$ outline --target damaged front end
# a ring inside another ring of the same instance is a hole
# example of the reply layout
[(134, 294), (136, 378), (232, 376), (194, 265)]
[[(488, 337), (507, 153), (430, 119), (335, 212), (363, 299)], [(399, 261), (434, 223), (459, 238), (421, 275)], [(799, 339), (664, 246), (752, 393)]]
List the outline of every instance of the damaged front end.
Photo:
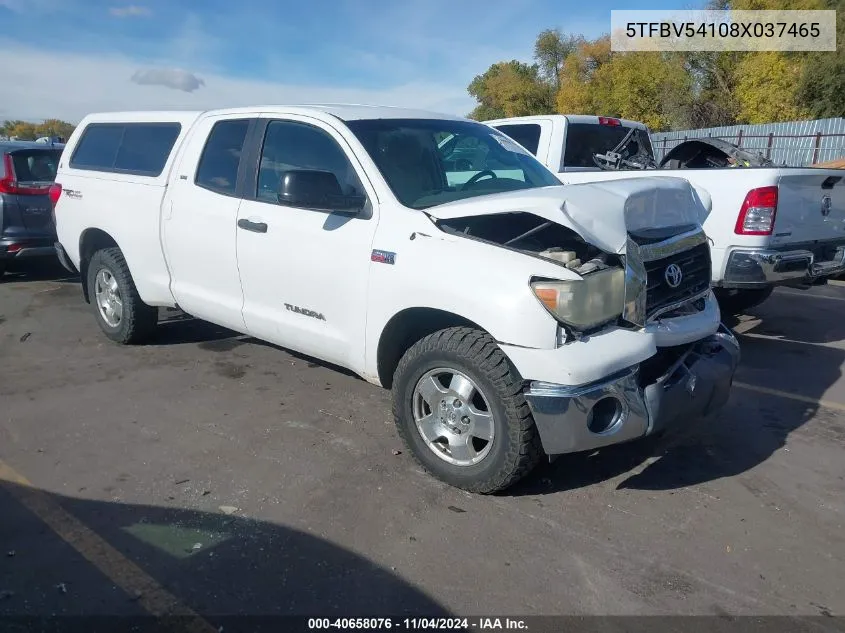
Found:
[[(459, 207), (438, 211), (437, 225), (446, 232), (482, 241), (556, 263), (562, 270), (553, 276), (545, 265), (543, 276), (529, 280), (537, 298), (565, 331), (555, 350), (527, 349), (503, 344), (503, 348), (526, 381), (525, 397), (533, 413), (545, 452), (549, 455), (587, 450), (642, 437), (693, 418), (718, 412), (727, 400), (739, 356), (737, 340), (720, 322), (710, 288), (711, 264), (708, 239), (701, 226), (707, 211), (688, 182), (677, 179), (652, 178), (567, 186), (552, 203), (551, 192), (518, 201), (523, 210), (461, 215)], [(638, 357), (629, 353), (635, 348), (643, 350)]]

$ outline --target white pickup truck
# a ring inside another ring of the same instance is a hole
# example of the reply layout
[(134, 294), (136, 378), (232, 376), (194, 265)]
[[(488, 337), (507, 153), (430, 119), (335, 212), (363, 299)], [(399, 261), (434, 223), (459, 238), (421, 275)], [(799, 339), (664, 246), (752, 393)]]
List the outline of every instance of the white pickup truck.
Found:
[[(119, 343), (139, 343), (155, 331), (158, 306), (174, 306), (193, 316), (347, 368), (372, 383), (392, 389), (395, 423), (408, 448), (425, 468), (452, 485), (483, 494), (506, 488), (528, 472), (541, 458), (636, 439), (721, 409), (728, 397), (739, 353), (736, 339), (720, 324), (718, 307), (709, 287), (710, 252), (699, 221), (704, 213), (690, 185), (681, 179), (648, 179), (565, 187), (525, 149), (491, 128), (468, 120), (410, 110), (361, 106), (297, 106), (204, 111), (91, 114), (80, 123), (63, 152), (56, 180), (62, 189), (55, 207), (60, 261), (81, 273), (84, 295), (105, 335)], [(449, 136), (485, 148), (485, 163), (468, 171), (444, 160), (437, 144)]]
[[(845, 183), (842, 170), (817, 168), (763, 167), (713, 168), (714, 157), (723, 154), (716, 141), (705, 139), (687, 143), (666, 155), (659, 171), (642, 168), (644, 163), (656, 167), (648, 130), (642, 123), (617, 118), (581, 115), (550, 115), (494, 120), (485, 123), (505, 133), (528, 149), (565, 184), (660, 176), (683, 177), (695, 187), (703, 201), (713, 207), (703, 225), (711, 241), (713, 286), (724, 312), (736, 314), (765, 301), (776, 285), (787, 284), (805, 288), (818, 281), (845, 271)], [(603, 170), (598, 167), (616, 161), (621, 169)], [(627, 142), (612, 155), (608, 156), (634, 130)]]

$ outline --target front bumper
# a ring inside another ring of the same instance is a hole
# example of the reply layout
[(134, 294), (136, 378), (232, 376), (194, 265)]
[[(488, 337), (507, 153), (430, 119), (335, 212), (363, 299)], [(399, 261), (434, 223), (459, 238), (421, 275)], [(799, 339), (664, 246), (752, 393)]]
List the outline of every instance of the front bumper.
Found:
[(672, 348), (672, 362), (655, 376), (653, 359), (629, 368), (605, 380), (576, 387), (537, 382), (531, 382), (524, 394), (534, 417), (545, 452), (552, 455), (589, 450), (640, 438), (677, 425), (681, 422), (718, 412), (727, 401), (740, 354), (738, 342), (728, 329), (721, 325), (717, 333), (684, 348)]
[(36, 257), (48, 257), (55, 256), (55, 251), (53, 246), (54, 238), (0, 238), (0, 259), (6, 260)]
[(829, 254), (833, 258), (821, 260), (812, 250), (800, 249), (785, 251), (762, 249), (738, 249), (731, 251), (728, 257), (723, 281), (720, 285), (727, 288), (759, 288), (777, 284), (801, 282), (811, 282), (816, 279), (845, 273), (845, 245), (835, 246), (835, 251)]

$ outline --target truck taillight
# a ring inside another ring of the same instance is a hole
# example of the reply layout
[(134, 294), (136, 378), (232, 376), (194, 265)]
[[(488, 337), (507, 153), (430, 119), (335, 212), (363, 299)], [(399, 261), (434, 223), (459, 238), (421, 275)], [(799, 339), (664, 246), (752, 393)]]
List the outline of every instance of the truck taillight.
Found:
[(735, 227), (735, 233), (739, 235), (771, 235), (774, 227), (778, 197), (778, 189), (776, 185), (749, 190), (742, 204)]
[(600, 116), (598, 119), (600, 125), (616, 126), (620, 126), (621, 122), (619, 119), (607, 117)]
[(61, 195), (62, 191), (62, 185), (58, 183), (53, 183), (49, 188), (48, 194), (51, 202), (54, 207), (59, 199)]

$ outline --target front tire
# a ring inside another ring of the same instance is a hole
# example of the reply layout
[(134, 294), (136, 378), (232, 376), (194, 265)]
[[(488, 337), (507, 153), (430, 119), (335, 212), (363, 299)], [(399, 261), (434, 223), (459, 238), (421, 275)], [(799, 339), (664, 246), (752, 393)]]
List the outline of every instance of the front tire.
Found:
[(138, 293), (125, 260), (119, 248), (114, 247), (96, 251), (88, 264), (87, 275), (87, 283), (88, 291), (98, 324), (109, 339), (121, 344), (136, 344), (147, 340), (156, 329), (158, 310), (143, 303)]
[(483, 331), (457, 326), (436, 332), (415, 343), (403, 356), (394, 375), (393, 388), (393, 412), (398, 432), (407, 447), (424, 469), (446, 483), (471, 492), (487, 494), (506, 489), (530, 472), (539, 462), (543, 454), (535, 423), (523, 394), (522, 381), (494, 340)]

